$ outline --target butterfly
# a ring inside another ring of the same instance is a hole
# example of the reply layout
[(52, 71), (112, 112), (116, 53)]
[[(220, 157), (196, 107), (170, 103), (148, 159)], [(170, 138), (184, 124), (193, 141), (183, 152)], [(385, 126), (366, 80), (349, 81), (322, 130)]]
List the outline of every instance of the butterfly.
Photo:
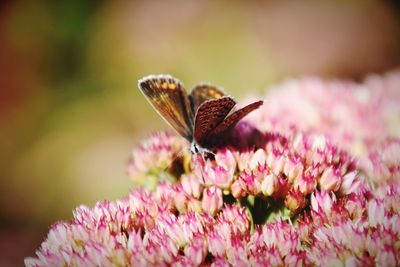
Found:
[(226, 96), (224, 92), (214, 86), (203, 84), (196, 85), (188, 95), (181, 81), (170, 75), (162, 75), (150, 75), (143, 78), (138, 81), (138, 87), (153, 107), (168, 124), (191, 143), (190, 149), (193, 154), (199, 153), (203, 156), (208, 153), (213, 154), (211, 150), (215, 148), (221, 138), (227, 133), (232, 130), (237, 123), (245, 116), (263, 104), (263, 101), (257, 101), (237, 110), (234, 109), (236, 102), (232, 97)]

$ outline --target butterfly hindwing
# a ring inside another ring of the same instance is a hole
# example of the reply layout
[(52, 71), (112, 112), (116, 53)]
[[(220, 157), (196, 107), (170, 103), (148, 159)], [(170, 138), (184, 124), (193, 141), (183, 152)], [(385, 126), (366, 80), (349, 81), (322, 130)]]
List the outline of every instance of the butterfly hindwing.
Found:
[(162, 117), (165, 120), (181, 135), (190, 141), (193, 137), (193, 120), (194, 116), (191, 107), (189, 98), (181, 82), (175, 78), (169, 75), (151, 75), (139, 80), (138, 86), (148, 100), (154, 108)]
[(202, 103), (197, 110), (194, 127), (194, 139), (196, 143), (203, 147), (207, 147), (207, 138), (214, 128), (222, 122), (236, 104), (235, 100), (230, 97), (225, 96), (223, 97), (209, 100)]
[(213, 139), (232, 129), (241, 119), (251, 112), (259, 107), (263, 104), (263, 101), (259, 101), (252, 103), (234, 112), (227, 117), (211, 131), (208, 135), (210, 139)]
[(223, 97), (225, 94), (223, 91), (214, 86), (206, 84), (199, 84), (194, 87), (191, 91), (190, 95), (189, 96), (191, 101), (193, 114), (194, 113), (195, 114), (199, 106), (204, 102), (211, 99), (215, 99)]

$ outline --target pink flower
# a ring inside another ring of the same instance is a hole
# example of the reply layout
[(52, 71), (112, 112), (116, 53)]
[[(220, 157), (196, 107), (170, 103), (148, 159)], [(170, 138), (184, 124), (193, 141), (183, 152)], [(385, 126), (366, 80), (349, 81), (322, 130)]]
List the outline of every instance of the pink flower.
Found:
[(388, 266), (392, 267), (398, 266), (399, 262), (398, 256), (396, 258), (396, 254), (398, 255), (394, 249), (392, 246), (387, 246), (383, 249), (382, 253), (379, 253), (379, 255), (377, 255), (376, 261), (377, 265), (382, 266)]
[(217, 186), (222, 189), (228, 189), (231, 184), (233, 180), (233, 176), (235, 168), (231, 167), (230, 169), (226, 169), (225, 167), (217, 165), (214, 165), (211, 161), (207, 161), (203, 169), (202, 176), (203, 174), (204, 180), (206, 185), (212, 185)]
[(385, 213), (385, 209), (382, 202), (378, 200), (375, 199), (371, 201), (368, 204), (367, 208), (369, 221), (368, 220), (369, 225), (373, 227), (379, 224), (383, 224), (386, 219)]
[(196, 198), (198, 198), (200, 197), (201, 189), (202, 188), (200, 184), (198, 179), (193, 176), (182, 175), (180, 180), (181, 182), (182, 188), (188, 196), (189, 195), (190, 195)]
[(294, 181), (303, 174), (304, 170), (304, 166), (301, 161), (301, 157), (297, 156), (293, 156), (288, 158), (290, 159), (286, 161), (285, 164), (283, 171), (286, 175), (288, 177), (289, 181), (293, 183), (293, 181)]
[(230, 172), (232, 175), (234, 171), (235, 171), (237, 163), (234, 155), (232, 151), (228, 149), (222, 149), (224, 150), (219, 150), (215, 156), (215, 160), (217, 165), (222, 167), (226, 170)]
[(136, 182), (140, 182), (139, 178), (144, 175), (148, 175), (149, 172), (154, 171), (160, 171), (165, 170), (174, 159), (181, 153), (187, 151), (187, 142), (183, 139), (168, 133), (160, 132), (162, 133), (155, 134), (151, 137), (143, 142), (136, 148), (132, 152), (132, 156), (128, 166), (128, 173)]
[(262, 109), (238, 124), (226, 141), (231, 146), (219, 148), (206, 160), (189, 154), (187, 140), (170, 134), (159, 133), (142, 142), (133, 150), (128, 172), (136, 184), (145, 184), (147, 188), (135, 188), (122, 200), (98, 202), (93, 208), (81, 206), (74, 211), (72, 221), (55, 223), (34, 257), (25, 259), (25, 266), (300, 266), (398, 266), (400, 262), (400, 148), (399, 132), (400, 116), (400, 71), (384, 75), (368, 77), (361, 85), (350, 82), (328, 82), (315, 78), (308, 78), (283, 84), (279, 90), (273, 90)]
[(260, 182), (254, 174), (253, 172), (248, 173), (246, 171), (238, 175), (238, 180), (241, 180), (241, 182), (239, 182), (245, 190), (245, 192), (251, 195), (255, 195), (259, 194), (261, 190), (261, 186)]
[(343, 177), (342, 182), (339, 189), (339, 194), (343, 196), (344, 195), (348, 195), (352, 193), (357, 191), (359, 189), (361, 181), (358, 179), (356, 170), (348, 173)]
[(221, 208), (223, 204), (222, 193), (220, 189), (215, 187), (210, 187), (205, 189), (204, 189), (203, 193), (202, 204), (202, 209), (208, 213), (213, 215), (214, 214)]
[(185, 255), (190, 261), (191, 265), (200, 265), (205, 259), (207, 251), (207, 248), (205, 240), (202, 236), (195, 236), (189, 245), (185, 247), (184, 251)]
[(293, 214), (297, 214), (298, 213), (304, 208), (306, 204), (306, 200), (303, 194), (299, 191), (289, 191), (289, 192), (286, 196), (285, 201), (285, 205)]
[(226, 242), (221, 234), (220, 234), (216, 231), (211, 231), (208, 236), (208, 238), (209, 250), (212, 255), (216, 257), (220, 256), (224, 256), (226, 249)]
[(314, 176), (313, 176), (309, 174), (304, 174), (295, 179), (294, 182), (294, 188), (301, 192), (305, 195), (307, 195), (313, 192), (315, 189), (317, 185), (317, 181)]
[(319, 192), (317, 191), (311, 195), (311, 206), (314, 211), (319, 212), (323, 212), (329, 214), (332, 208), (334, 203), (336, 202), (336, 198), (334, 194), (330, 194), (326, 191)]
[(267, 196), (271, 196), (276, 190), (278, 187), (279, 181), (278, 183), (278, 178), (276, 175), (272, 174), (269, 174), (265, 176), (261, 184), (261, 188), (260, 188), (263, 194)]
[(243, 208), (236, 206), (225, 206), (222, 211), (217, 218), (218, 221), (222, 222), (226, 222), (231, 225), (231, 227), (234, 233), (244, 233), (249, 231), (250, 229), (250, 219), (247, 212), (245, 208)]
[(342, 179), (340, 172), (340, 170), (336, 169), (328, 168), (326, 169), (325, 169), (321, 176), (319, 180), (319, 185), (322, 190), (333, 191), (337, 191), (341, 185)]
[(158, 218), (157, 225), (159, 230), (171, 237), (172, 241), (179, 247), (184, 247), (185, 243), (189, 242), (188, 236), (183, 231), (181, 220), (180, 222), (177, 217), (172, 214), (168, 213), (162, 213)]

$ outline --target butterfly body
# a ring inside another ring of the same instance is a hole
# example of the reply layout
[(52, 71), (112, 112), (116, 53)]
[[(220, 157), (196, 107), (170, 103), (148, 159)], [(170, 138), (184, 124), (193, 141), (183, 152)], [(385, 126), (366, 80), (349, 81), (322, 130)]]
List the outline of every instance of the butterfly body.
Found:
[(191, 143), (190, 149), (193, 154), (200, 154), (204, 157), (205, 153), (212, 153), (212, 149), (216, 146), (220, 138), (230, 131), (242, 118), (255, 109), (262, 105), (263, 101), (258, 101), (237, 110), (233, 110), (237, 102), (232, 98), (226, 95), (223, 91), (214, 86), (203, 84), (195, 86), (189, 94), (188, 94), (179, 80), (169, 75), (149, 75), (138, 81), (138, 87), (153, 107), (168, 124)]

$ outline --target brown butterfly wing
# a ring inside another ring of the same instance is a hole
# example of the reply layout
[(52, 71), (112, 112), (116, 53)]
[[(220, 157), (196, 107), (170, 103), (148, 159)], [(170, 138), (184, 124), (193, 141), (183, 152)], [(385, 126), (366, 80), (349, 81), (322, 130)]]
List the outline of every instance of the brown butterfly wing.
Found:
[(230, 130), (245, 116), (259, 107), (263, 104), (263, 101), (257, 101), (242, 108), (234, 112), (227, 117), (210, 132), (208, 136), (210, 139), (214, 139), (221, 135)]
[(214, 86), (205, 84), (199, 84), (192, 89), (190, 94), (189, 96), (191, 100), (192, 108), (193, 113), (195, 114), (199, 106), (204, 102), (211, 99), (215, 99), (223, 97), (225, 94), (223, 91)]
[(222, 122), (236, 104), (235, 100), (230, 97), (224, 97), (216, 99), (212, 99), (202, 103), (199, 107), (196, 114), (195, 118), (194, 131), (194, 139), (196, 143), (203, 147), (207, 147), (207, 138), (214, 128)]
[(181, 135), (190, 141), (193, 139), (193, 120), (194, 116), (190, 104), (189, 98), (181, 82), (177, 79), (169, 75), (151, 75), (139, 80), (138, 85), (139, 88), (153, 107), (161, 116), (169, 124)]

